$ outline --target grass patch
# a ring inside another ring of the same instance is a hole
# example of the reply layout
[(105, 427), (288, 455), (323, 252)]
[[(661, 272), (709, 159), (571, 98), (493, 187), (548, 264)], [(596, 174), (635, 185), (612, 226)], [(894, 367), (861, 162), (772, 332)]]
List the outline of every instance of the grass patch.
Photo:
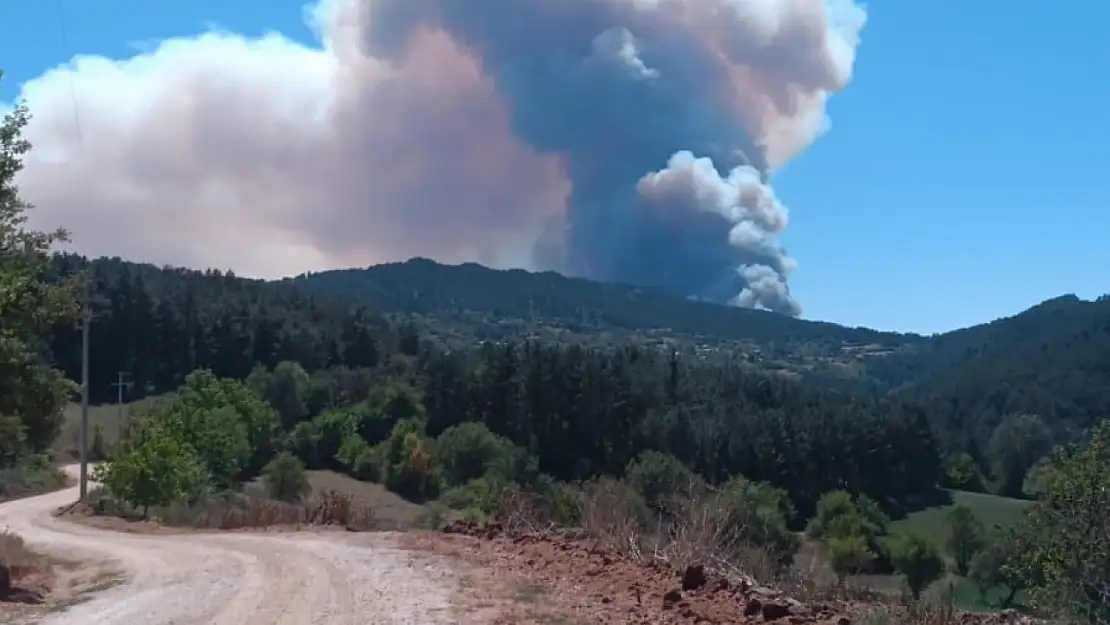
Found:
[(941, 506), (928, 508), (912, 513), (905, 518), (891, 523), (890, 534), (917, 534), (930, 541), (943, 552), (950, 534), (949, 530), (948, 515), (956, 505), (965, 505), (988, 530), (996, 526), (1003, 528), (1011, 527), (1021, 520), (1024, 510), (1031, 504), (1027, 501), (985, 494), (954, 490), (949, 492), (951, 496), (951, 503)]
[[(904, 519), (892, 523), (890, 529), (892, 535), (913, 533), (925, 538), (946, 554), (946, 544), (950, 535), (948, 515), (957, 504), (967, 507), (989, 532), (994, 528), (1006, 529), (1016, 525), (1031, 502), (988, 494), (951, 490), (951, 503), (941, 506), (928, 508), (912, 513)], [(1009, 593), (1000, 588), (988, 590), (985, 597), (973, 583), (966, 579), (953, 575), (949, 575), (930, 586), (925, 595), (938, 600), (943, 597), (949, 597), (954, 604), (961, 609), (972, 611), (990, 611), (1000, 597)], [(891, 584), (898, 584), (897, 578), (892, 578)]]

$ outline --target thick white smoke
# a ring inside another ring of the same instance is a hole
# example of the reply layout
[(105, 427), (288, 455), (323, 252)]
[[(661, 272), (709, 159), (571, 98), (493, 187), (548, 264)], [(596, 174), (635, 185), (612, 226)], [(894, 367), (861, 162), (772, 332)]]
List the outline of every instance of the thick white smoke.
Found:
[[(243, 274), (268, 277), (341, 266), (362, 265), (419, 255), (451, 262), (473, 260), (496, 266), (544, 267), (605, 279), (662, 286), (689, 295), (797, 313), (785, 281), (794, 264), (777, 242), (788, 215), (766, 183), (768, 173), (809, 146), (823, 128), (825, 99), (848, 84), (864, 11), (847, 0), (575, 0), (323, 0), (310, 11), (321, 42), (312, 48), (273, 34), (255, 40), (217, 31), (163, 42), (153, 50), (122, 61), (84, 55), (24, 85), (21, 94), (35, 115), (27, 134), (36, 147), (19, 182), (35, 209), (35, 225), (68, 227), (78, 252), (162, 263), (230, 267)], [(72, 79), (81, 129), (80, 142), (70, 92)]]

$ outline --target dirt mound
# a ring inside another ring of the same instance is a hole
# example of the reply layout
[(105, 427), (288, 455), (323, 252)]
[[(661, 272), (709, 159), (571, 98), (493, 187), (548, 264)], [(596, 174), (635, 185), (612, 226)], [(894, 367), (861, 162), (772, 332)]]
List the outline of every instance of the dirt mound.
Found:
[(496, 548), (502, 564), (513, 568), (535, 580), (575, 588), (599, 608), (594, 615), (599, 623), (729, 624), (744, 621), (780, 622), (795, 625), (818, 623), (848, 625), (853, 621), (846, 606), (832, 603), (806, 605), (771, 589), (742, 582), (737, 583), (715, 574), (702, 565), (692, 565), (679, 572), (660, 560), (637, 563), (587, 539), (580, 532), (564, 531), (510, 535), (495, 523), (482, 526), (459, 521), (445, 528), (444, 533), (478, 538)]
[[(514, 576), (558, 588), (578, 612), (587, 614), (591, 622), (615, 625), (631, 623), (689, 625), (735, 624), (745, 622), (771, 622), (783, 625), (849, 625), (866, 621), (865, 615), (874, 613), (874, 607), (845, 601), (801, 602), (773, 589), (742, 581), (729, 580), (700, 563), (677, 570), (665, 562), (650, 558), (645, 562), (636, 562), (586, 537), (581, 531), (509, 532), (497, 524), (480, 525), (460, 520), (442, 530), (451, 539), (469, 541), (473, 552), (483, 554), (486, 561)], [(1027, 620), (1016, 613), (990, 614), (950, 614), (947, 622), (974, 625), (1018, 622)]]

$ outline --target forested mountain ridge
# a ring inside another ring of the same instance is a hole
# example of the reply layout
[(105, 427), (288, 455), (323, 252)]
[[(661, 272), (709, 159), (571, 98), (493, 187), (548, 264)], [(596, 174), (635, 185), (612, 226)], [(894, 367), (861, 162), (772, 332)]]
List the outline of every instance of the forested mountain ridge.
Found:
[(1005, 416), (1022, 413), (1037, 415), (1058, 432), (1086, 429), (1110, 415), (1110, 295), (1086, 302), (1072, 294), (1045, 301), (1015, 316), (934, 337), (934, 343), (947, 342), (953, 357), (949, 363), (898, 392), (899, 396), (929, 407), (931, 415), (947, 430), (982, 440)]
[[(1110, 298), (1087, 302), (1072, 296), (1057, 297), (1012, 317), (932, 337), (874, 331), (692, 301), (645, 289), (566, 278), (550, 272), (498, 271), (476, 265), (448, 266), (421, 259), (358, 270), (331, 271), (275, 282), (238, 278), (229, 273), (163, 268), (115, 259), (92, 260), (98, 316), (92, 336), (92, 390), (94, 401), (111, 401), (117, 371), (129, 372), (139, 393), (172, 390), (193, 368), (206, 367), (223, 376), (242, 378), (256, 362), (268, 367), (293, 359), (310, 371), (338, 365), (355, 367), (376, 364), (379, 354), (392, 351), (401, 340), (414, 355), (421, 336), (453, 348), (473, 346), (484, 340), (523, 340), (614, 347), (632, 343), (679, 352), (707, 363), (743, 363), (761, 370), (790, 372), (813, 388), (845, 390), (867, 397), (893, 396), (920, 405), (951, 437), (984, 441), (1006, 414), (1038, 413), (1055, 430), (1083, 428), (1110, 413)], [(73, 328), (60, 328), (51, 347), (57, 362), (72, 379), (79, 379), (79, 336)], [(63, 254), (53, 259), (56, 273), (84, 268), (88, 260)]]
[[(232, 274), (211, 270), (201, 271), (133, 263), (116, 258), (102, 258), (91, 261), (77, 255), (54, 255), (51, 271), (57, 276), (84, 270), (90, 271), (94, 317), (90, 339), (90, 392), (93, 403), (115, 401), (117, 374), (123, 372), (131, 383), (134, 396), (170, 391), (179, 385), (190, 371), (204, 367), (223, 377), (243, 379), (256, 364), (271, 367), (282, 361), (297, 361), (309, 370), (341, 365), (353, 367), (377, 366), (380, 354), (393, 348), (398, 338), (383, 316), (364, 307), (314, 297), (283, 285), (236, 277)], [(56, 364), (72, 380), (80, 379), (81, 334), (72, 323), (57, 328), (49, 346)]]
[(778, 371), (819, 379), (829, 385), (887, 389), (914, 378), (931, 353), (930, 341), (920, 335), (851, 328), (827, 322), (807, 321), (765, 311), (737, 308), (682, 298), (660, 290), (621, 284), (608, 284), (564, 276), (550, 271), (534, 273), (522, 270), (495, 270), (472, 263), (453, 266), (420, 258), (370, 267), (305, 274), (284, 281), (313, 294), (363, 303), (383, 313), (415, 319), (425, 330), (450, 342), (468, 344), (476, 340), (498, 340), (526, 336), (583, 342), (596, 345), (618, 345), (631, 341), (690, 350), (707, 360), (742, 359), (765, 370)]

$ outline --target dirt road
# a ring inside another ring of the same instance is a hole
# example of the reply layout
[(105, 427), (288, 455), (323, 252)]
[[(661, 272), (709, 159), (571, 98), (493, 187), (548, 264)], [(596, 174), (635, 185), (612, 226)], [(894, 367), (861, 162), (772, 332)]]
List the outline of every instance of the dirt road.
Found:
[(75, 524), (51, 516), (54, 510), (77, 499), (76, 487), (49, 494), (0, 505), (0, 526), (21, 535), (32, 548), (72, 560), (111, 561), (128, 576), (126, 581), (66, 610), (48, 615), (41, 623), (53, 625), (274, 625), (446, 624), (464, 622), (453, 605), (457, 581), (447, 563), (396, 548), (395, 537), (387, 534), (313, 533), (253, 534), (246, 533), (147, 535), (118, 533)]

